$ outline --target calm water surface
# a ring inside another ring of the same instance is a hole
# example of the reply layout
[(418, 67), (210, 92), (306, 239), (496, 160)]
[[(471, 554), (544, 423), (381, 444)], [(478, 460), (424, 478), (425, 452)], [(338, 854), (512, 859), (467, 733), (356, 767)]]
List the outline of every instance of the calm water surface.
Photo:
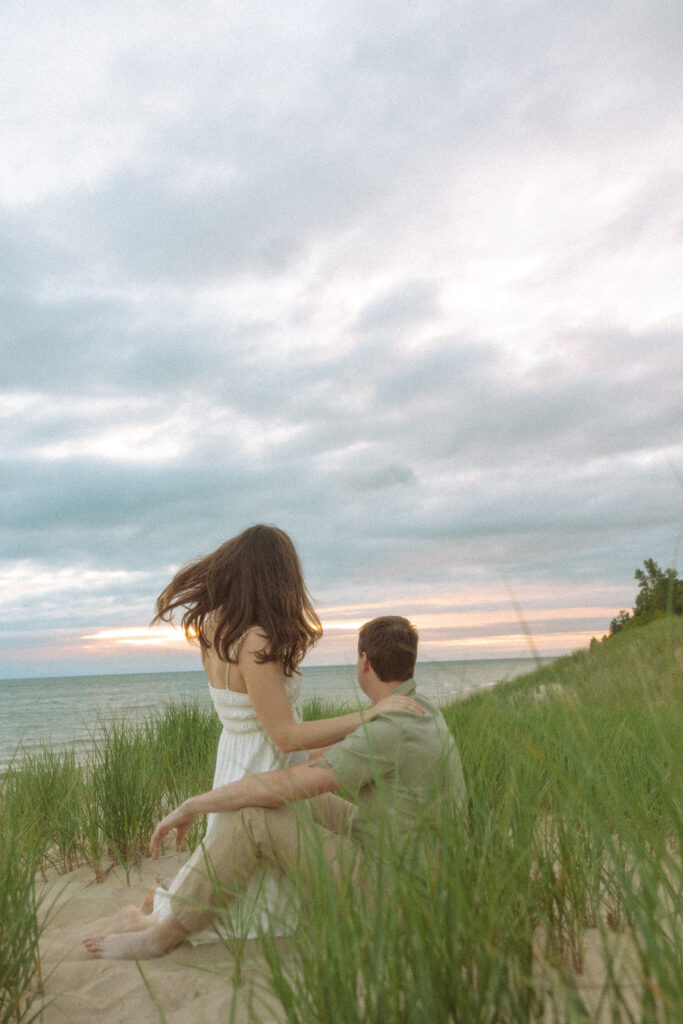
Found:
[[(211, 707), (206, 677), (202, 671), (184, 672), (83, 676), (0, 680), (0, 767), (5, 765), (19, 747), (29, 751), (45, 744), (59, 748), (73, 744), (87, 746), (100, 721), (110, 721), (113, 717), (128, 715), (137, 720), (157, 714), (168, 701), (197, 700)], [(478, 689), (532, 670), (535, 665), (533, 659), (481, 660), (418, 663), (416, 677), (420, 691), (445, 703), (470, 690)], [(355, 666), (334, 666), (330, 667), (303, 667), (302, 672), (302, 699), (318, 696), (327, 701), (356, 705), (367, 703), (356, 683)]]

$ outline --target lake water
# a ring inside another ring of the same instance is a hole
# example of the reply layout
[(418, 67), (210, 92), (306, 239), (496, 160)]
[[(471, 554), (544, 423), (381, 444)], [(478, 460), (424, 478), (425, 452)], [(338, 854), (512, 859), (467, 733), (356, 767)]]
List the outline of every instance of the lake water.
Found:
[[(0, 680), (0, 768), (5, 766), (19, 746), (27, 751), (45, 745), (61, 748), (72, 744), (88, 746), (99, 722), (125, 714), (139, 720), (156, 715), (168, 701), (197, 700), (211, 707), (206, 677), (202, 671), (184, 672), (83, 676)], [(531, 659), (496, 659), (492, 660), (447, 661), (418, 663), (415, 674), (420, 691), (440, 702), (447, 702), (478, 688), (489, 686), (533, 669), (536, 663)], [(349, 704), (353, 707), (367, 702), (356, 683), (355, 666), (302, 667), (302, 699), (318, 696), (327, 701)]]

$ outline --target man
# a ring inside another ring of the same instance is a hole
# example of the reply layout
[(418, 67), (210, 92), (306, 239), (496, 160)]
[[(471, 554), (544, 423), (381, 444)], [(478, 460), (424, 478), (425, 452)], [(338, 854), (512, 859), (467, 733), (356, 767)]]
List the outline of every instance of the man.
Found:
[[(192, 871), (172, 895), (172, 914), (162, 919), (131, 906), (116, 916), (104, 934), (85, 938), (85, 946), (96, 958), (139, 959), (163, 956), (196, 931), (204, 929), (216, 915), (216, 881), (226, 893), (240, 891), (265, 860), (287, 875), (297, 872), (313, 880), (316, 871), (315, 856), (322, 855), (337, 883), (360, 880), (365, 864), (381, 855), (387, 844), (408, 844), (417, 824), (430, 828), (437, 799), (447, 799), (457, 814), (463, 807), (465, 788), (458, 751), (441, 712), (428, 699), (416, 694), (413, 676), (419, 636), (410, 621), (398, 616), (385, 616), (366, 623), (359, 632), (357, 673), (360, 687), (373, 704), (392, 693), (412, 698), (411, 710), (391, 710), (378, 715), (337, 744), (313, 753), (306, 764), (246, 778), (188, 799), (160, 822), (151, 839), (151, 856), (158, 859), (164, 837), (175, 828), (179, 848), (197, 814), (222, 813), (209, 845), (197, 849), (190, 860)], [(305, 821), (291, 804), (309, 800), (314, 820)], [(340, 788), (354, 797), (354, 803), (332, 794)]]

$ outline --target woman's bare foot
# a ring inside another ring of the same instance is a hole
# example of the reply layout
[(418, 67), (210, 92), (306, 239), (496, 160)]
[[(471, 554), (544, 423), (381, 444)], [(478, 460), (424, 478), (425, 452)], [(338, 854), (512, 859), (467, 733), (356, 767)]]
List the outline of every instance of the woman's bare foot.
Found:
[(148, 959), (162, 956), (171, 951), (187, 937), (187, 932), (160, 921), (140, 931), (134, 931), (118, 933), (110, 933), (88, 936), (84, 939), (85, 948), (94, 958), (115, 959)]
[(116, 959), (146, 959), (156, 956), (162, 955), (161, 952), (150, 952), (148, 945), (145, 941), (146, 932), (137, 932), (114, 934), (104, 934), (93, 936), (87, 936), (84, 940), (85, 947), (95, 958)]

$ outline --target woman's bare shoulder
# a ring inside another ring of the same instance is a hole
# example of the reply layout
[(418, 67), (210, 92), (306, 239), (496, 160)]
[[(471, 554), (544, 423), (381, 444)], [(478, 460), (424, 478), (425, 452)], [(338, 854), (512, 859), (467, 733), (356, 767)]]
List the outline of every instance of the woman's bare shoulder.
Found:
[(262, 652), (269, 642), (269, 638), (263, 629), (259, 626), (252, 626), (245, 634), (238, 653), (238, 659), (243, 653), (249, 656), (253, 656)]

